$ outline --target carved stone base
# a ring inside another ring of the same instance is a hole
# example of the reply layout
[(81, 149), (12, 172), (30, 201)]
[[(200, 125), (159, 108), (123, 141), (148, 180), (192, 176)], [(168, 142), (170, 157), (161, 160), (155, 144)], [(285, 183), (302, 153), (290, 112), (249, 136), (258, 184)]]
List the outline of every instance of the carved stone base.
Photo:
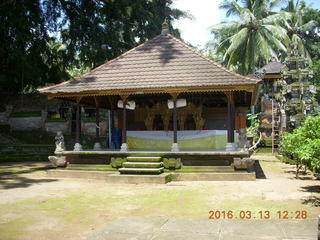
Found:
[(178, 152), (179, 151), (179, 147), (178, 143), (172, 143), (172, 146), (171, 151), (174, 152)]
[(255, 161), (256, 160), (249, 158), (234, 158), (234, 168), (237, 170), (243, 170), (251, 168), (254, 165)]
[(237, 145), (238, 144), (232, 143), (227, 143), (226, 146), (226, 151), (237, 151), (238, 150)]
[(128, 147), (127, 143), (122, 143), (120, 151), (123, 152), (124, 152), (128, 151)]
[(123, 167), (123, 163), (127, 161), (127, 159), (122, 157), (112, 157), (111, 160), (110, 165), (114, 168), (119, 168)]
[(65, 167), (67, 166), (66, 157), (64, 156), (49, 156), (48, 158), (51, 163), (53, 167)]
[(169, 169), (180, 169), (182, 167), (181, 158), (163, 158), (163, 164), (164, 168)]
[(101, 150), (101, 144), (98, 142), (97, 141), (94, 145), (93, 149), (96, 150)]
[(82, 151), (83, 149), (81, 144), (79, 143), (75, 143), (74, 148), (73, 152), (74, 151)]

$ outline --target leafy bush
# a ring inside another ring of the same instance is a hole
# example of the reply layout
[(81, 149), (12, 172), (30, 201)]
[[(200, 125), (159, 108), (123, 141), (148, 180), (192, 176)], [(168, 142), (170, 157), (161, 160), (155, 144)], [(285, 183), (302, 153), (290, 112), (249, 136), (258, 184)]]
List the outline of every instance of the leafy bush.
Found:
[(259, 139), (258, 130), (260, 124), (259, 117), (260, 113), (252, 114), (248, 113), (250, 114), (247, 114), (247, 125), (248, 123), (247, 130), (247, 134), (254, 137), (254, 142), (255, 142)]
[(302, 126), (296, 129), (291, 133), (285, 133), (281, 142), (280, 147), (280, 151), (284, 156), (289, 158), (295, 161), (297, 168), (296, 176), (298, 176), (299, 171), (303, 165), (307, 166), (309, 169), (316, 173), (320, 173), (320, 114), (316, 117), (308, 117), (306, 121), (302, 125)]

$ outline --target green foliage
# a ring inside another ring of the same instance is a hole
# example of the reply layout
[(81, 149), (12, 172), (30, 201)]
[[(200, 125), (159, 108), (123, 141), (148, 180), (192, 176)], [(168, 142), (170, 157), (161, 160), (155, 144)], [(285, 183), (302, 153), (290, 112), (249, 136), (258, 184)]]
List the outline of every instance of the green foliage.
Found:
[(306, 165), (311, 171), (318, 173), (320, 172), (320, 114), (316, 117), (308, 117), (301, 127), (296, 129), (291, 133), (285, 133), (281, 142), (280, 151), (284, 156), (294, 160), (297, 166), (297, 174), (302, 165)]
[[(287, 48), (290, 42), (294, 43), (298, 48), (299, 54), (311, 60), (317, 56), (316, 60), (319, 59), (320, 47), (319, 37), (315, 32), (315, 27), (320, 24), (320, 11), (306, 7), (306, 5), (303, 1), (293, 0), (284, 1), (274, 0), (245, 0), (241, 1), (229, 0), (224, 0), (220, 6), (220, 8), (225, 10), (227, 17), (233, 16), (233, 21), (222, 23), (213, 27), (214, 40), (208, 43), (208, 48), (215, 50), (210, 52), (210, 56), (219, 60), (223, 58), (222, 64), (226, 65), (230, 69), (243, 74), (249, 74), (268, 63), (272, 56), (279, 60), (283, 60), (287, 53)], [(287, 3), (286, 7), (280, 11), (277, 11), (276, 7), (283, 2)]]
[(307, 47), (312, 45), (312, 36), (315, 36), (314, 31), (315, 27), (320, 23), (315, 19), (311, 19), (306, 15), (310, 14), (310, 9), (306, 8), (306, 5), (304, 1), (294, 0), (289, 0), (287, 7), (283, 10), (288, 13), (288, 18), (286, 19), (285, 26), (287, 33), (292, 43), (293, 43), (297, 46), (299, 55), (307, 58), (311, 60), (310, 52), (310, 47)]
[(236, 16), (236, 20), (229, 22), (217, 25), (212, 28), (212, 33), (219, 39), (219, 43), (216, 52), (224, 55), (224, 64), (229, 68), (237, 71), (243, 74), (253, 73), (256, 68), (265, 64), (273, 57), (278, 58), (281, 52), (286, 52), (286, 46), (288, 43), (288, 38), (283, 23), (287, 16), (283, 13), (278, 13), (272, 12), (272, 8), (274, 7), (275, 1), (261, 0), (244, 0), (241, 4), (236, 1), (228, 1), (230, 0), (224, 2), (220, 7), (227, 10), (227, 16), (232, 15)]
[(253, 136), (254, 136), (254, 140), (257, 141), (259, 138), (258, 134), (258, 130), (260, 123), (259, 119), (260, 113), (252, 114), (253, 113), (248, 113), (247, 116), (247, 134)]
[(175, 19), (187, 16), (183, 11), (171, 8), (172, 0), (116, 0), (105, 1), (99, 0), (95, 1), (79, 0), (41, 0), (24, 1), (6, 1), (0, 4), (0, 37), (1, 41), (0, 52), (0, 93), (2, 97), (0, 104), (6, 102), (11, 93), (35, 91), (37, 87), (60, 82), (84, 73), (108, 60), (112, 59), (131, 48), (155, 36), (161, 32), (161, 25), (166, 17), (172, 33), (179, 38), (179, 31), (173, 28), (170, 22)]
[[(316, 98), (318, 101), (319, 103), (320, 101), (320, 59), (316, 60), (314, 60), (313, 65), (313, 71), (314, 75), (313, 80), (313, 84), (317, 87), (317, 91)], [(320, 46), (319, 48), (319, 53), (320, 51)]]

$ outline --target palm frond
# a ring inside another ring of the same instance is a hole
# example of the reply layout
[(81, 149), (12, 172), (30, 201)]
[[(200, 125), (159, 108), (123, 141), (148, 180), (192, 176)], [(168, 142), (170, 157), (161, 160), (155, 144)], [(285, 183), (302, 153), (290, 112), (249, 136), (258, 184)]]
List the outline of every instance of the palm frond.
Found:
[(301, 26), (301, 30), (304, 32), (309, 31), (315, 28), (316, 26), (317, 28), (318, 23), (314, 20), (312, 20), (306, 23)]
[(297, 47), (300, 55), (302, 55), (304, 57), (309, 58), (307, 59), (311, 60), (311, 57), (308, 51), (305, 46), (304, 40), (297, 34), (293, 34), (292, 39), (291, 37), (291, 42), (295, 44)]
[(247, 28), (243, 28), (243, 29), (233, 36), (231, 37), (230, 42), (231, 43), (229, 47), (225, 53), (224, 59), (225, 58), (229, 55), (232, 55), (233, 52), (246, 42), (246, 41), (248, 37), (248, 30)]
[(271, 0), (270, 3), (270, 9), (277, 8), (275, 7), (280, 7), (282, 4), (287, 3), (288, 3), (288, 0)]
[(280, 26), (276, 25), (262, 25), (262, 28), (264, 28), (268, 30), (269, 31), (269, 35), (273, 35), (276, 38), (286, 43), (289, 43), (289, 37), (288, 37), (286, 29)]
[(288, 21), (288, 20), (292, 19), (293, 15), (290, 13), (284, 12), (280, 12), (282, 13), (278, 13), (270, 15), (260, 20), (264, 24), (269, 24), (273, 25), (277, 24), (284, 27), (289, 26)]
[(233, 3), (229, 0), (224, 0), (223, 2), (219, 4), (219, 8), (225, 10), (226, 10), (226, 17), (234, 16), (238, 16), (240, 15), (236, 8), (234, 7)]
[(275, 35), (272, 34), (272, 28), (269, 28), (269, 26), (263, 26), (265, 27), (261, 28), (261, 35), (263, 35), (264, 39), (265, 39), (269, 42), (270, 48), (271, 48), (277, 51), (281, 51), (286, 52), (287, 48), (286, 49), (286, 45), (289, 45), (289, 39), (287, 36), (285, 41), (281, 41), (282, 37), (276, 37), (277, 34)]
[(210, 29), (212, 33), (217, 32), (222, 30), (229, 31), (236, 31), (241, 25), (241, 23), (239, 22), (226, 22), (228, 23), (224, 23), (213, 25)]

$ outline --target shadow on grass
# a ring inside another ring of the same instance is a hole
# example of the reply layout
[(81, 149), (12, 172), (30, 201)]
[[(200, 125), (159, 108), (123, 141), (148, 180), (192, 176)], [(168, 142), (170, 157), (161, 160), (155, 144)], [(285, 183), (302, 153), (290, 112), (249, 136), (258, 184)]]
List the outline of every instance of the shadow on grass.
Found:
[(258, 160), (256, 160), (254, 164), (254, 166), (256, 174), (256, 178), (259, 179), (266, 179), (266, 176)]
[(298, 178), (296, 178), (296, 170), (285, 170), (284, 173), (290, 174), (292, 175), (291, 179), (307, 180), (314, 180), (314, 179), (313, 175), (312, 175), (306, 171), (303, 170), (299, 171)]
[[(302, 204), (311, 205), (316, 207), (320, 207), (320, 197), (312, 196), (302, 199)], [(318, 185), (311, 185), (307, 186), (303, 186), (301, 187), (302, 191), (312, 193), (320, 193), (320, 186)]]
[(28, 187), (34, 184), (57, 181), (56, 179), (35, 179), (20, 175), (21, 174), (32, 173), (38, 171), (40, 171), (50, 169), (47, 167), (37, 167), (33, 168), (14, 171), (12, 171), (5, 169), (8, 171), (1, 171), (0, 174), (0, 189), (24, 188)]
[(309, 197), (305, 199), (302, 200), (302, 204), (309, 205), (311, 205), (315, 207), (320, 207), (320, 198), (318, 197), (312, 196), (310, 197)]
[(320, 185), (308, 185), (310, 186), (305, 186), (301, 187), (302, 191), (307, 192), (316, 193), (320, 193)]
[[(46, 166), (44, 167), (32, 167), (28, 169), (14, 170), (10, 170), (10, 168), (15, 169), (19, 168), (16, 166), (11, 166), (9, 167), (4, 168), (6, 169), (1, 169), (0, 172), (0, 176), (7, 176), (21, 174), (33, 173), (33, 172), (46, 170), (51, 169), (53, 168), (51, 167)], [(29, 165), (24, 165), (27, 166)]]

